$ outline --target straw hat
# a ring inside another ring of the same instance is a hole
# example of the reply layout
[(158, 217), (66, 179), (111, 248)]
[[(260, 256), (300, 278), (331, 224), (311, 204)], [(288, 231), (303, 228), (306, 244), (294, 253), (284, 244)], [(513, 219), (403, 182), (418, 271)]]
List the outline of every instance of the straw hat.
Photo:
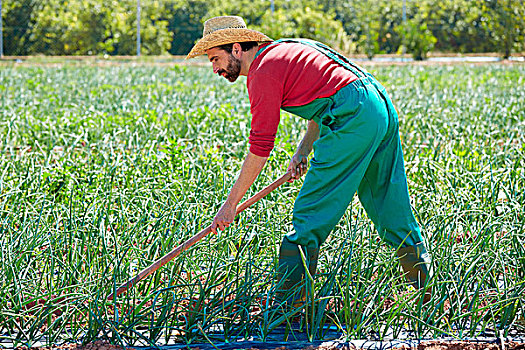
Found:
[(274, 40), (257, 31), (247, 29), (245, 22), (241, 17), (235, 16), (221, 16), (209, 19), (204, 23), (203, 38), (198, 41), (187, 56), (186, 59), (188, 59), (205, 54), (208, 49), (218, 46), (238, 42), (246, 42), (250, 41), (263, 42), (269, 42)]

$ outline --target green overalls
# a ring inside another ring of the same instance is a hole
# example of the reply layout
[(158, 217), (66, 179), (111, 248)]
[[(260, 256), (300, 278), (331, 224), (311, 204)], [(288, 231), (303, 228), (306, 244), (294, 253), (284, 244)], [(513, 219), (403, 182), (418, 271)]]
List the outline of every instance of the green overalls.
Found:
[[(282, 107), (282, 109), (306, 119), (316, 121), (320, 129), (319, 139), (313, 145), (314, 156), (294, 205), (293, 216), (294, 231), (285, 235), (280, 249), (279, 266), (280, 276), (287, 276), (286, 289), (300, 282), (304, 274), (304, 267), (299, 248), (303, 249), (312, 276), (315, 272), (319, 248), (344, 214), (356, 191), (363, 206), (382, 239), (396, 250), (409, 281), (417, 288), (423, 287), (428, 271), (430, 259), (424, 245), (419, 226), (411, 210), (398, 127), (398, 115), (384, 87), (369, 73), (327, 46), (311, 40), (281, 39), (273, 43), (288, 42), (299, 43), (313, 47), (355, 74), (359, 78), (327, 98), (319, 98), (306, 105), (295, 107)], [(258, 55), (272, 44), (260, 49)]]

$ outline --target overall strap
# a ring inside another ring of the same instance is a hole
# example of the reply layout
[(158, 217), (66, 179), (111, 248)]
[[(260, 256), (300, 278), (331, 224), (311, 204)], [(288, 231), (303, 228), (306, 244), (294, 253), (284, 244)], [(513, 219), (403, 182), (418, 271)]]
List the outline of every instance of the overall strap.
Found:
[(345, 68), (349, 70), (359, 78), (367, 77), (368, 73), (365, 69), (358, 66), (346, 57), (335, 50), (331, 48), (326, 45), (316, 41), (308, 39), (297, 39), (285, 38), (274, 41), (271, 45), (264, 48), (264, 49), (275, 44), (282, 42), (287, 42), (304, 44), (314, 48), (325, 55), (333, 60)]
[(279, 42), (279, 40), (275, 41), (274, 41), (268, 45), (260, 48), (256, 53), (254, 57), (254, 60), (263, 52), (268, 48), (272, 46), (273, 46)]

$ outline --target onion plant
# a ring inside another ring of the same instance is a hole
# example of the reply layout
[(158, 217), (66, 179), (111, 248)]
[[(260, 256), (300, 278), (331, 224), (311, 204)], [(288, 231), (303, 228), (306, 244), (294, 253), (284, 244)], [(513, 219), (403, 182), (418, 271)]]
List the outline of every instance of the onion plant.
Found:
[[(282, 341), (306, 334), (310, 340), (328, 338), (334, 329), (348, 339), (471, 337), (525, 331), (525, 65), (486, 65), (370, 67), (373, 73), (385, 84), (398, 109), (412, 204), (433, 256), (432, 300), (423, 306), (420, 291), (412, 290), (402, 277), (393, 249), (382, 243), (358, 201), (354, 201), (322, 249), (317, 275), (307, 279), (307, 308), (283, 313), (271, 306), (279, 286), (275, 279), (278, 244), (289, 229), (292, 206), (302, 181), (284, 185), (241, 215), (227, 231), (208, 237), (120, 297), (106, 300), (116, 287), (210, 223), (236, 178), (246, 151), (250, 125), (249, 103), (244, 81), (232, 85), (212, 75), (208, 67), (108, 66), (0, 67), (0, 337), (16, 345), (107, 339), (122, 345), (154, 345), (272, 338), (276, 328), (285, 329)], [(250, 192), (254, 193), (285, 172), (290, 157), (305, 130), (305, 122), (283, 113), (275, 148), (269, 162)]]

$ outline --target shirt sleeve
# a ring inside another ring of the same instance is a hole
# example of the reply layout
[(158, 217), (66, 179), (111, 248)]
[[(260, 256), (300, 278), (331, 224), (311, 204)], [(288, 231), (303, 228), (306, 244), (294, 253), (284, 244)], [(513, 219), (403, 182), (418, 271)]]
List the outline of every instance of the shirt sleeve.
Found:
[(251, 108), (252, 119), (249, 139), (250, 147), (250, 152), (261, 157), (268, 157), (274, 147), (275, 138), (280, 120), (280, 109), (283, 99), (283, 90), (282, 83), (271, 75), (259, 72), (252, 76), (248, 83), (248, 90)]

